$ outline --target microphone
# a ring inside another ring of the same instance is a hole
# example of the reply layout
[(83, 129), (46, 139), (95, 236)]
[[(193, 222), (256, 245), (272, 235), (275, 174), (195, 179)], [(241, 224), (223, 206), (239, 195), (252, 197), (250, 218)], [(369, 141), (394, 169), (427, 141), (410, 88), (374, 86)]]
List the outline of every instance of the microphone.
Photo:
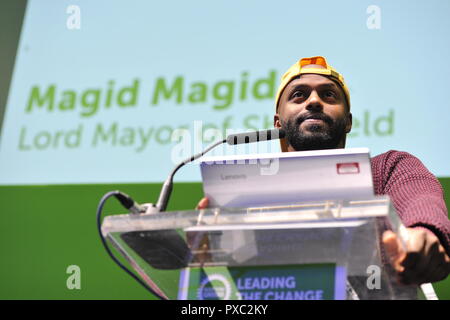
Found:
[(226, 140), (229, 145), (233, 145), (245, 143), (250, 143), (262, 141), (266, 141), (274, 139), (281, 139), (285, 137), (285, 131), (282, 129), (268, 129), (270, 130), (253, 131), (255, 132), (233, 134), (229, 135)]
[(230, 145), (272, 140), (277, 139), (281, 139), (285, 137), (285, 131), (282, 129), (271, 129), (265, 130), (244, 133), (232, 134), (228, 135), (226, 139), (219, 141), (208, 147), (203, 151), (183, 161), (175, 167), (166, 180), (163, 185), (156, 206), (152, 212), (160, 212), (165, 211), (170, 197), (173, 186), (173, 178), (176, 172), (183, 166), (201, 157), (214, 148), (226, 142)]

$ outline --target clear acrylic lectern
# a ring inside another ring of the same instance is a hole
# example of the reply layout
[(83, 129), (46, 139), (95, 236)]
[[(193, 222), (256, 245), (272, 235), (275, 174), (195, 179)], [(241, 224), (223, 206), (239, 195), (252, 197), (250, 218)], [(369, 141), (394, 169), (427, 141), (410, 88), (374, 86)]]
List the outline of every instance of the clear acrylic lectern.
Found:
[(365, 200), (335, 200), (250, 208), (220, 208), (195, 211), (180, 211), (145, 214), (112, 215), (105, 218), (102, 225), (102, 233), (129, 262), (147, 284), (164, 297), (171, 299), (326, 299), (418, 299), (418, 287), (399, 285), (386, 261), (380, 240), (383, 230), (390, 229), (399, 234), (403, 228), (387, 196), (376, 196)]

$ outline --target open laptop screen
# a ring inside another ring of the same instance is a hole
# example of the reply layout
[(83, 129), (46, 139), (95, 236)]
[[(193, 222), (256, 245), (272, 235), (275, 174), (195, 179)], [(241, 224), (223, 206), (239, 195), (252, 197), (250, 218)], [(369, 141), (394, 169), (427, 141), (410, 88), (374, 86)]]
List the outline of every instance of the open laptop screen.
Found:
[(354, 148), (352, 149), (341, 149), (279, 153), (209, 157), (205, 157), (200, 165), (205, 196), (209, 198), (211, 207), (245, 207), (281, 204), (290, 204), (307, 201), (345, 199), (352, 200), (367, 198), (374, 195), (369, 152), (368, 148)]

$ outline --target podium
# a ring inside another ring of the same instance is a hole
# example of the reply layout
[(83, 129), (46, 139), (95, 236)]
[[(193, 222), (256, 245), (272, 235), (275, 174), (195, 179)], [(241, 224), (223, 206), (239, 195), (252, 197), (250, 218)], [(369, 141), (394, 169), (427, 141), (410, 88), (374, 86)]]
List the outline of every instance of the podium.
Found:
[(256, 299), (260, 300), (283, 299), (290, 300), (313, 299), (418, 299), (418, 287), (399, 285), (388, 263), (380, 240), (383, 231), (389, 229), (401, 234), (403, 227), (388, 196), (375, 196), (368, 199), (306, 202), (287, 205), (245, 208), (217, 208), (194, 211), (179, 211), (142, 214), (110, 215), (103, 220), (102, 234), (128, 261), (145, 282), (163, 297), (169, 299)]

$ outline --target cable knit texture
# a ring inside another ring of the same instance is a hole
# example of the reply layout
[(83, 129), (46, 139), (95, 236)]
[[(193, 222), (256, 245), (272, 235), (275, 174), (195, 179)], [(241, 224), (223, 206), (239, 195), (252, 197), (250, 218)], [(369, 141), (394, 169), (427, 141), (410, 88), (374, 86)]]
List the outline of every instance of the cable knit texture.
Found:
[(443, 191), (439, 182), (431, 172), (429, 172), (419, 159), (408, 153), (392, 150), (375, 157), (371, 159), (372, 170), (375, 194), (380, 195), (389, 195), (398, 214), (403, 223), (407, 227), (424, 227), (431, 231), (437, 236), (449, 255), (450, 255), (450, 222), (444, 200)]

